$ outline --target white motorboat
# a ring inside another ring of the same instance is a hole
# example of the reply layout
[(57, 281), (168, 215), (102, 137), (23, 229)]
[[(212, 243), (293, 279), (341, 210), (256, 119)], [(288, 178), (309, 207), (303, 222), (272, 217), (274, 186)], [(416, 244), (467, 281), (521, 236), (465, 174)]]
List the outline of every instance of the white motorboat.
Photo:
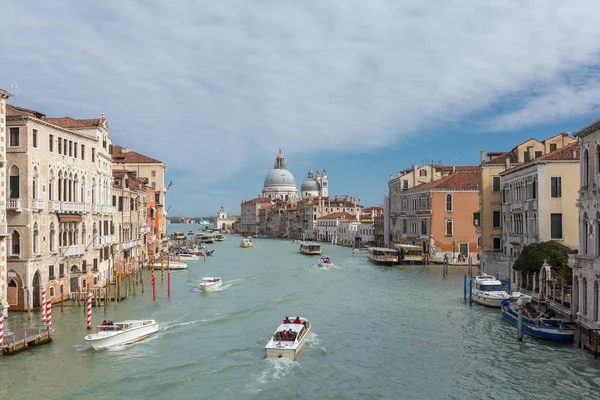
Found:
[(184, 252), (181, 252), (176, 255), (180, 260), (185, 261), (195, 261), (200, 259), (200, 258), (198, 255)]
[(319, 260), (319, 265), (322, 267), (330, 267), (334, 265), (330, 258), (328, 257), (321, 257)]
[(499, 308), (502, 301), (511, 298), (511, 297), (503, 287), (502, 283), (494, 277), (490, 275), (481, 275), (476, 277), (473, 283), (472, 296), (473, 301), (484, 306)]
[(168, 269), (173, 270), (183, 270), (188, 268), (188, 265), (184, 262), (172, 260), (167, 261), (166, 259), (164, 262), (165, 263), (161, 265), (160, 259), (159, 261), (155, 261), (154, 264), (149, 264), (148, 269), (152, 269), (153, 266), (155, 270), (160, 269), (161, 269), (163, 266), (166, 271)]
[(352, 252), (354, 254), (368, 254), (368, 248), (354, 248)]
[(225, 239), (225, 238), (222, 234), (218, 233), (214, 235), (214, 240), (217, 241), (224, 241)]
[(158, 331), (159, 324), (154, 320), (125, 320), (127, 321), (113, 323), (110, 320), (109, 323), (98, 326), (98, 331), (94, 334), (89, 334), (83, 338), (87, 342), (96, 350), (107, 348), (119, 345), (124, 345), (133, 343), (144, 339)]
[(306, 255), (320, 255), (322, 251), (321, 249), (321, 245), (319, 243), (313, 242), (302, 242), (300, 246), (300, 252)]
[(221, 287), (223, 282), (221, 278), (217, 277), (203, 277), (199, 285), (200, 289), (205, 292), (210, 291), (217, 289)]
[(265, 347), (265, 353), (267, 358), (288, 358), (295, 359), (304, 346), (306, 339), (311, 328), (309, 321), (305, 318), (300, 318), (299, 316), (298, 320), (291, 321), (287, 319), (279, 326), (268, 342)]
[(244, 238), (240, 243), (240, 247), (245, 248), (253, 248), (253, 244), (250, 239), (246, 238)]

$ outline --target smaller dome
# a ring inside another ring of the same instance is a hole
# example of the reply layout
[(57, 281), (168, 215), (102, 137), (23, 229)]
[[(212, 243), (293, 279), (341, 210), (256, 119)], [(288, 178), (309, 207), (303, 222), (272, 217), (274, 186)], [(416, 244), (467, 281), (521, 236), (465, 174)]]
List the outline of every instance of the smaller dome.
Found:
[(302, 183), (301, 188), (302, 193), (303, 192), (308, 191), (319, 191), (320, 189), (320, 185), (316, 179), (314, 178), (308, 178)]

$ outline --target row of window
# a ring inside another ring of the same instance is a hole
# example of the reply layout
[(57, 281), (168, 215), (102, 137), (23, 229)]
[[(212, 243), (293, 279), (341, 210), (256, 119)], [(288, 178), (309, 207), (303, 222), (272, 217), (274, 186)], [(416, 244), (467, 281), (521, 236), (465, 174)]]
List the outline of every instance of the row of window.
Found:
[[(71, 140), (65, 139), (58, 137), (56, 149), (58, 154), (64, 155), (69, 157), (78, 158), (78, 149), (80, 149), (80, 156), (82, 160), (85, 160), (85, 145), (81, 143), (80, 148), (78, 143)], [(9, 127), (9, 147), (20, 147), (20, 127)], [(34, 129), (32, 131), (32, 148), (39, 148), (39, 134), (38, 130)], [(49, 134), (48, 138), (49, 152), (55, 152), (55, 141), (54, 135)], [(91, 161), (96, 162), (96, 155), (95, 148), (92, 148), (91, 153)], [(111, 152), (112, 150), (112, 145), (108, 147)]]
[[(534, 177), (533, 182), (518, 182), (513, 185), (505, 185), (502, 194), (504, 204), (514, 201), (522, 201), (526, 200), (537, 199), (538, 185), (537, 179)], [(550, 177), (550, 198), (562, 198), (562, 177)]]

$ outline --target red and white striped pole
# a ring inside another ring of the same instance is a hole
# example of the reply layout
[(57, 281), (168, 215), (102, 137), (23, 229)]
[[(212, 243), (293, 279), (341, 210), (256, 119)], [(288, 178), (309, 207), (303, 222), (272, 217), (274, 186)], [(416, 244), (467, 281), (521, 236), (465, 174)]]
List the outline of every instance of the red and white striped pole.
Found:
[(0, 354), (3, 354), (3, 327), (4, 317), (3, 312), (4, 306), (0, 301)]
[(41, 295), (41, 318), (42, 324), (46, 325), (46, 289), (43, 289)]
[(87, 306), (87, 329), (90, 330), (92, 329), (91, 321), (92, 319), (92, 293), (90, 292), (88, 293)]
[(46, 303), (46, 320), (49, 331), (52, 331), (52, 301), (49, 297)]

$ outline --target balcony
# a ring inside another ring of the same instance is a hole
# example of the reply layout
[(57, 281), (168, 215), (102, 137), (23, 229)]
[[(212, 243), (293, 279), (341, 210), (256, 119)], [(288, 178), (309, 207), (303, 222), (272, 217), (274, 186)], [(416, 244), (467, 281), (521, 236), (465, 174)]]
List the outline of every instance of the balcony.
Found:
[(21, 204), (21, 199), (9, 199), (7, 202), (7, 210), (11, 210), (15, 211), (20, 212), (22, 211)]
[(90, 213), (92, 208), (91, 205), (92, 204), (84, 204), (84, 212), (86, 213)]
[(49, 210), (54, 211), (60, 212), (61, 208), (61, 203), (62, 202), (58, 201), (49, 200)]
[(152, 235), (151, 237), (150, 235), (149, 243), (155, 242), (156, 240), (156, 235)]
[(115, 207), (107, 205), (102, 205), (102, 212), (106, 214), (114, 214), (116, 211)]
[(1, 222), (0, 225), (0, 237), (4, 236), (8, 236), (8, 232), (7, 223), (5, 222)]
[(32, 202), (32, 209), (35, 211), (39, 211), (45, 209), (45, 201), (42, 199), (33, 199)]
[(139, 246), (139, 240), (135, 239), (137, 240), (131, 240), (123, 242), (119, 244), (119, 250), (129, 250)]
[(106, 235), (100, 237), (100, 244), (103, 245), (109, 245), (114, 243), (115, 242), (115, 238), (114, 235)]
[(122, 213), (124, 217), (130, 217), (130, 211), (123, 211)]
[(76, 256), (83, 255), (85, 250), (85, 247), (82, 243), (81, 245), (77, 245), (63, 246), (59, 248), (60, 252), (61, 255), (65, 257), (72, 256)]
[(150, 232), (150, 226), (140, 226), (139, 230), (140, 234), (149, 234)]

